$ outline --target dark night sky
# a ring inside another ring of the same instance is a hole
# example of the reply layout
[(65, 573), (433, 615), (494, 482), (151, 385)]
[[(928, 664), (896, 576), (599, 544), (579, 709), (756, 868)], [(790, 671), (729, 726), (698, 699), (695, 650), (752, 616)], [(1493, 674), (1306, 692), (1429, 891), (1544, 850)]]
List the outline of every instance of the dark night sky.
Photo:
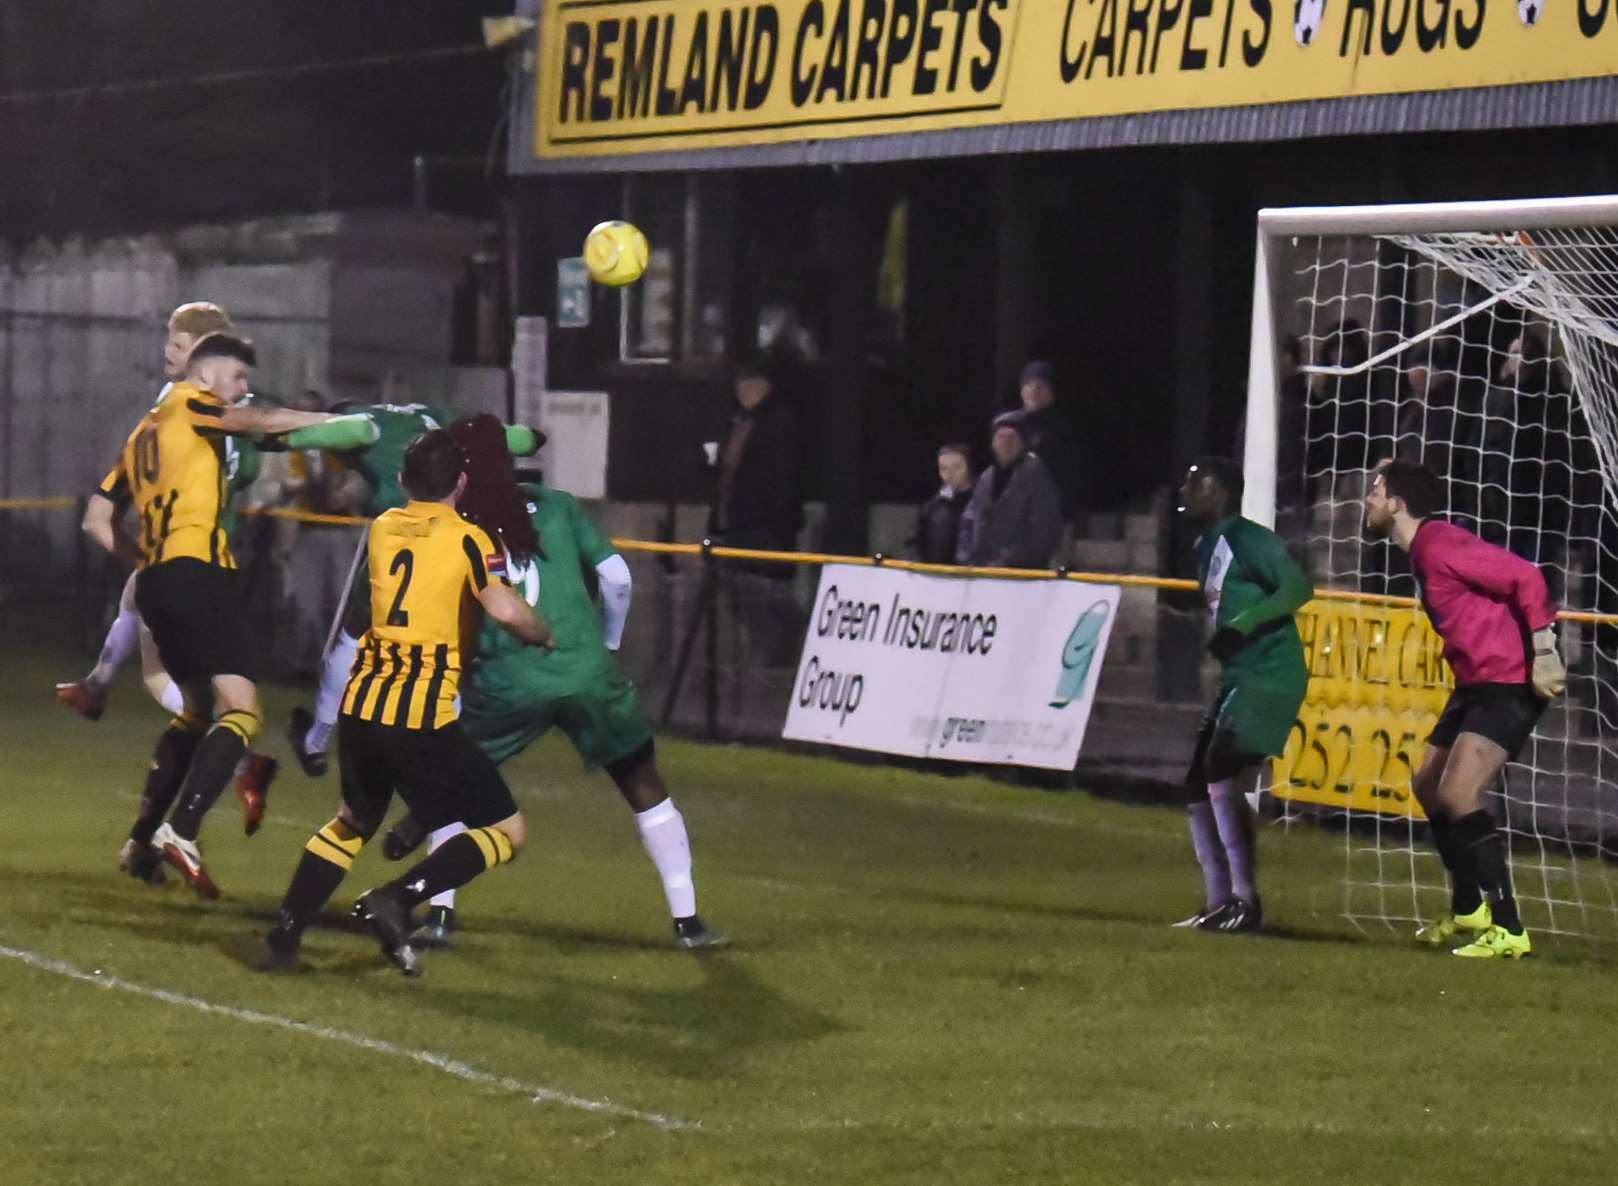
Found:
[[(120, 84), (295, 67), (305, 64), (479, 45), (481, 16), (511, 12), (511, 0), (134, 0), (25, 0), (0, 6), (0, 237), (15, 243), (37, 235), (136, 231), (191, 222), (290, 211), (406, 205), (411, 199), (411, 161), (416, 154), (484, 158), (500, 123), (505, 54), (483, 52), (373, 66), (274, 75), (236, 82), (118, 91)], [(470, 214), (489, 201), (490, 188), (476, 170), (452, 170), (433, 186), (438, 199)], [(19, 95), (72, 88), (92, 90), (47, 99), (18, 99)]]

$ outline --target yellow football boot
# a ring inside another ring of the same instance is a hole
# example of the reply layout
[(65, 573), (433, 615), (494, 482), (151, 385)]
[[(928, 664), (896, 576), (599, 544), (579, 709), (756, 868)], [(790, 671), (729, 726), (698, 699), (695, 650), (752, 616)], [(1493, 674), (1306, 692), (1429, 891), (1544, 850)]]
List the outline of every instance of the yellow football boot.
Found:
[(1416, 941), (1425, 945), (1436, 946), (1448, 944), (1458, 936), (1474, 936), (1487, 931), (1493, 925), (1492, 914), (1487, 900), (1472, 912), (1462, 915), (1447, 913), (1422, 926), (1416, 933)]
[(1514, 935), (1501, 926), (1492, 925), (1469, 943), (1454, 950), (1451, 954), (1464, 958), (1520, 959), (1529, 956), (1532, 950), (1530, 941), (1526, 932)]

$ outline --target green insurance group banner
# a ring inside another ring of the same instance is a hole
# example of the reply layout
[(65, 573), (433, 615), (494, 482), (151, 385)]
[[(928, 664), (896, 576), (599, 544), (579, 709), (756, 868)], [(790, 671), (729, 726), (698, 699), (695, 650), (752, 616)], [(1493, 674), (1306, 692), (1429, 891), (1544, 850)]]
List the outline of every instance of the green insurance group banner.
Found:
[(1125, 114), (1563, 80), (1618, 73), (1618, 0), (754, 0), (548, 0), (542, 17), (535, 150), (545, 159), (693, 149)]

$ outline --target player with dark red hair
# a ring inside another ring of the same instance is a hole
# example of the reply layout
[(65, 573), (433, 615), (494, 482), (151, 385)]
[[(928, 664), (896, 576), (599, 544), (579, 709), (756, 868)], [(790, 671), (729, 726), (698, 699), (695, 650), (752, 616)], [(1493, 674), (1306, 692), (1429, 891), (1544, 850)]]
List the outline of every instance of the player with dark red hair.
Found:
[(508, 446), (506, 426), (491, 414), (479, 414), (458, 419), (448, 427), (451, 435), (466, 455), (469, 484), (459, 508), (463, 516), (476, 523), (503, 545), (512, 559), (524, 562), (540, 553), (539, 536), (516, 481), (514, 466)]
[[(638, 711), (637, 692), (616, 661), (631, 593), (631, 574), (625, 561), (569, 494), (536, 484), (517, 483), (502, 424), (490, 415), (458, 419), (449, 430), (467, 454), (469, 483), (457, 509), (506, 548), (510, 583), (555, 628), (556, 650), (544, 654), (514, 645), (499, 630), (483, 629), (468, 682), (464, 685), (462, 722), (467, 733), (500, 765), (555, 726), (564, 730), (589, 769), (604, 767), (633, 811), (643, 844), (661, 878), (678, 947), (692, 949), (723, 945), (724, 937), (708, 929), (697, 914), (689, 840), (684, 821), (656, 767), (652, 729)], [(417, 946), (444, 946), (455, 923), (452, 891), (432, 898), (426, 923), (411, 939)], [(409, 816), (390, 833), (383, 852), (396, 860), (420, 844), (424, 829)], [(598, 612), (586, 584), (585, 568), (594, 569), (603, 601)], [(456, 825), (432, 833), (435, 848), (463, 829)]]

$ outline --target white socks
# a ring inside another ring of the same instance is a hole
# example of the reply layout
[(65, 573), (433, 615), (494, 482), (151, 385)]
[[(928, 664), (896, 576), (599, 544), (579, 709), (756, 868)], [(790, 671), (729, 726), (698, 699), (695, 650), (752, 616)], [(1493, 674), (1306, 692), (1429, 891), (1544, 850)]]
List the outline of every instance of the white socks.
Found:
[(173, 680), (169, 679), (157, 697), (158, 701), (164, 709), (174, 716), (182, 715), (185, 705), (183, 694), (178, 686)]
[(670, 798), (635, 816), (645, 848), (661, 878), (671, 915), (678, 920), (696, 914), (696, 901), (692, 873), (692, 864), (688, 836), (682, 815)]
[(96, 665), (84, 682), (98, 689), (105, 689), (114, 678), (118, 669), (130, 658), (139, 644), (140, 619), (138, 613), (132, 608), (122, 608), (109, 628)]
[(314, 709), (314, 722), (308, 731), (305, 741), (305, 749), (311, 753), (322, 753), (326, 751), (336, 724), (349, 673), (358, 650), (359, 640), (340, 630), (332, 647), (324, 659)]
[[(442, 845), (455, 836), (467, 831), (465, 824), (457, 822), (431, 832), (428, 842), (429, 854), (435, 851)], [(429, 906), (453, 909), (457, 890), (450, 889), (433, 896), (429, 902)]]
[(1230, 872), (1225, 849), (1220, 838), (1213, 805), (1208, 800), (1191, 803), (1188, 810), (1188, 821), (1195, 854), (1203, 875), (1205, 884), (1204, 907), (1210, 909), (1222, 906), (1231, 896)]
[[(634, 816), (644, 845), (661, 879), (671, 915), (675, 919), (690, 917), (697, 912), (688, 834), (682, 816), (671, 798)], [(456, 823), (431, 832), (429, 839), (429, 852), (435, 851), (452, 837), (467, 830), (464, 824)], [(430, 899), (431, 907), (454, 908), (456, 890), (448, 890)]]
[(1233, 895), (1252, 903), (1257, 897), (1255, 874), (1255, 839), (1252, 821), (1243, 795), (1236, 790), (1233, 780), (1228, 779), (1209, 784), (1208, 791), (1219, 839), (1225, 851)]
[[(116, 618), (109, 628), (96, 665), (86, 678), (85, 683), (99, 690), (105, 690), (116, 676), (117, 672), (139, 648), (141, 623), (137, 610), (130, 606), (121, 606)], [(179, 716), (184, 710), (184, 699), (180, 689), (165, 673), (158, 671), (147, 674), (147, 688), (161, 706), (172, 715)], [(161, 690), (155, 690), (155, 679), (163, 679)]]

